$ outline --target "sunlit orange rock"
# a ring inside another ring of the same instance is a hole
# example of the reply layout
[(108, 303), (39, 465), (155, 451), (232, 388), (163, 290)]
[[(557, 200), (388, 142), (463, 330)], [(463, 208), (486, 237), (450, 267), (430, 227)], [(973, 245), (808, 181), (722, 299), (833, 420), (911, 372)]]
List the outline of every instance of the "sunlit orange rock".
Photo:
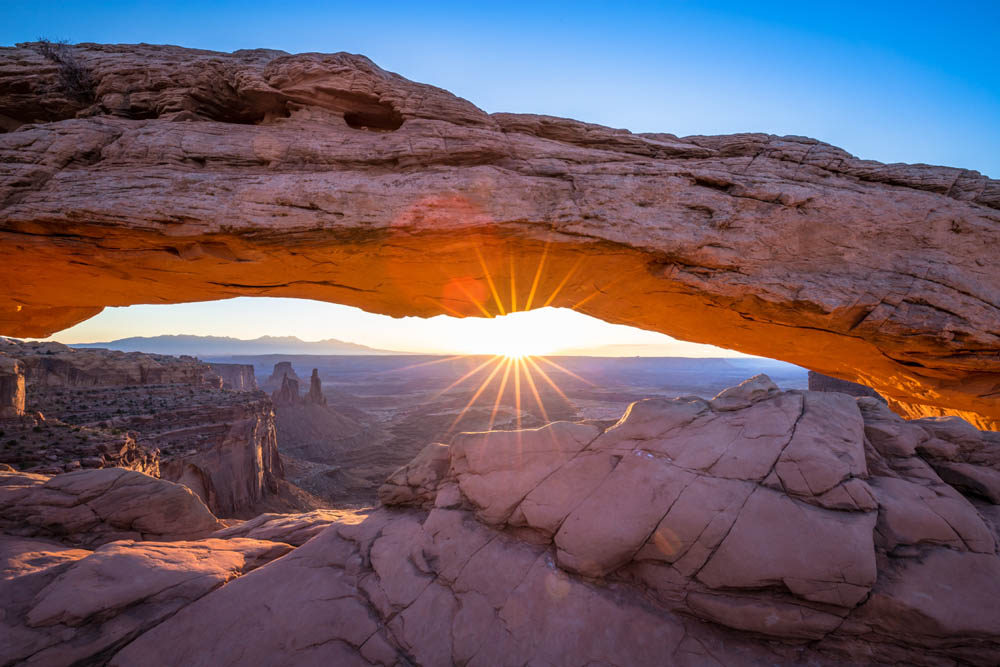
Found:
[[(86, 45), (69, 48), (60, 65), (29, 43), (0, 51), (0, 189), (0, 334), (43, 337), (94, 315), (105, 306), (218, 299), (242, 295), (301, 297), (341, 303), (395, 316), (487, 316), (548, 305), (572, 308), (606, 320), (796, 363), (825, 374), (870, 385), (910, 416), (957, 412), (983, 429), (1000, 426), (1000, 277), (994, 257), (1000, 233), (1000, 183), (967, 169), (868, 162), (814, 139), (753, 134), (679, 137), (669, 134), (637, 134), (555, 117), (486, 113), (448, 92), (385, 72), (362, 56), (245, 51), (229, 54), (150, 45)], [(85, 87), (67, 90), (59, 71), (79, 67)]]

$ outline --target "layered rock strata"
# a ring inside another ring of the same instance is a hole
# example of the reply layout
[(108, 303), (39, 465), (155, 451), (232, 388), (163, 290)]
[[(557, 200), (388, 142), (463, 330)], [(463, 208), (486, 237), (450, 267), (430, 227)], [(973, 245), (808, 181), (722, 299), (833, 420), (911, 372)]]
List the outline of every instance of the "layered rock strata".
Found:
[(0, 338), (0, 352), (19, 360), (24, 367), (27, 386), (32, 388), (49, 387), (84, 387), (152, 385), (161, 384), (220, 385), (220, 380), (214, 376), (208, 364), (189, 356), (178, 357), (137, 352), (124, 352), (102, 349), (75, 349), (56, 342), (41, 343)]
[[(75, 349), (56, 343), (35, 343), (0, 338), (0, 352), (17, 356), (19, 365), (27, 369), (27, 404), (37, 416), (23, 416), (5, 425), (0, 460), (20, 469), (48, 475), (79, 468), (122, 466), (188, 485), (219, 516), (245, 515), (279, 489), (283, 469), (277, 447), (272, 404), (264, 394), (246, 390), (255, 381), (251, 365), (221, 365), (215, 368), (194, 358), (92, 349)], [(244, 389), (238, 391), (221, 389), (225, 379), (217, 370)]]
[(160, 457), (158, 450), (140, 445), (136, 440), (136, 433), (114, 429), (74, 425), (36, 413), (4, 420), (0, 429), (0, 462), (10, 465), (14, 469), (32, 473), (49, 475), (87, 468), (119, 467), (159, 476)]
[(166, 428), (159, 434), (151, 433), (150, 441), (162, 446), (169, 439), (172, 453), (162, 456), (160, 465), (161, 477), (184, 484), (193, 490), (216, 514), (226, 517), (244, 515), (267, 496), (278, 492), (279, 481), (284, 477), (283, 466), (278, 452), (273, 405), (264, 395), (256, 394), (256, 400), (242, 400), (229, 406), (217, 405), (206, 406), (199, 415), (181, 414), (176, 428)]
[(222, 379), (222, 388), (234, 391), (255, 391), (258, 389), (253, 365), (245, 364), (240, 364), (218, 363), (210, 362), (209, 364), (211, 371)]
[[(329, 300), (395, 316), (488, 316), (547, 305), (570, 307), (600, 318), (786, 361), (872, 387), (909, 415), (935, 410), (958, 413), (984, 429), (999, 424), (1000, 281), (990, 252), (1000, 232), (1000, 183), (965, 169), (871, 162), (814, 139), (753, 134), (678, 137), (667, 133), (632, 133), (565, 119), (523, 114), (489, 114), (445, 91), (388, 73), (361, 56), (247, 51), (225, 54), (166, 46), (89, 44), (63, 48), (57, 61), (47, 46), (35, 43), (0, 49), (0, 202), (1, 281), (0, 332), (41, 337), (91, 316), (106, 306), (264, 295)], [(84, 73), (85, 90), (66, 90), (66, 61)]]

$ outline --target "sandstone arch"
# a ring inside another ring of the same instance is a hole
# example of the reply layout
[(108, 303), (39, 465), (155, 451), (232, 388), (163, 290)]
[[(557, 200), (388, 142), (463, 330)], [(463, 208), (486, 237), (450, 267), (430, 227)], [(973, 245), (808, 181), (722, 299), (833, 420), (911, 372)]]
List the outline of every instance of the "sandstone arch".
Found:
[[(228, 54), (146, 45), (78, 45), (56, 63), (29, 43), (0, 51), (0, 154), (1, 334), (42, 337), (92, 316), (106, 306), (218, 299), (240, 295), (291, 296), (338, 302), (392, 315), (486, 315), (544, 305), (571, 307), (600, 318), (793, 362), (826, 374), (871, 385), (909, 414), (960, 413), (981, 427), (1000, 426), (1000, 183), (966, 169), (868, 162), (813, 139), (755, 134), (683, 137), (640, 134), (544, 116), (485, 113), (461, 98), (381, 70), (363, 56), (244, 51)], [(59, 88), (65, 62), (86, 70), (87, 95)]]

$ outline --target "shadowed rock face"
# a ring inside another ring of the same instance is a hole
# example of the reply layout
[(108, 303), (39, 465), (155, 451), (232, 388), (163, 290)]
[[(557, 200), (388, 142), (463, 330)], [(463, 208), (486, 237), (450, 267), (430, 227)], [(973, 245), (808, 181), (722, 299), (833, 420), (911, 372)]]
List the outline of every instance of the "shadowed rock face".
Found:
[(219, 376), (222, 380), (223, 388), (238, 391), (257, 391), (257, 385), (253, 366), (246, 364), (209, 363), (212, 372)]
[(318, 373), (318, 369), (313, 369), (310, 381), (310, 387), (308, 393), (304, 398), (304, 402), (317, 405), (326, 405), (327, 402), (322, 391), (322, 383)]
[[(272, 374), (266, 379), (261, 388), (272, 393), (283, 388), (286, 377), (297, 384), (301, 381), (290, 362), (284, 361), (275, 364)], [(298, 395), (296, 389), (296, 399)]]
[(68, 48), (89, 90), (64, 90), (61, 65), (29, 45), (0, 49), (0, 114), (9, 133), (0, 135), (0, 241), (3, 251), (0, 333), (41, 337), (92, 316), (106, 306), (261, 295), (321, 299), (392, 315), (490, 315), (548, 305), (570, 307), (601, 318), (796, 363), (825, 374), (870, 385), (910, 414), (957, 413), (982, 427), (998, 426), (1000, 280), (989, 252), (1000, 233), (1000, 183), (963, 169), (870, 162), (813, 139), (752, 134), (709, 137), (639, 134), (545, 116), (486, 113), (447, 92), (385, 72), (361, 56), (244, 51), (228, 54), (149, 45), (85, 45)]
[(10, 418), (23, 415), (25, 408), (25, 377), (23, 367), (18, 360), (4, 356), (0, 356), (0, 418)]

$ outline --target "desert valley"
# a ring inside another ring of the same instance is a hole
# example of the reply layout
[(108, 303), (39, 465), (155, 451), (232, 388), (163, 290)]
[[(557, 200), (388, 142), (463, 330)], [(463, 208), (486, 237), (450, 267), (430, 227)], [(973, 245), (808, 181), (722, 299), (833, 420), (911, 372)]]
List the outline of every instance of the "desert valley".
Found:
[[(0, 50), (0, 665), (623, 665), (846, 664), (993, 665), (1000, 663), (1000, 328), (1000, 182), (966, 169), (876, 162), (801, 136), (634, 133), (552, 116), (485, 112), (460, 96), (390, 73), (363, 56), (254, 49), (227, 53), (155, 45), (55, 44), (43, 40)], [(408, 353), (330, 341), (162, 336), (70, 345), (46, 339), (111, 307), (210, 301), (239, 296), (314, 298), (389, 316), (487, 318), (552, 307), (753, 355), (716, 357)]]

